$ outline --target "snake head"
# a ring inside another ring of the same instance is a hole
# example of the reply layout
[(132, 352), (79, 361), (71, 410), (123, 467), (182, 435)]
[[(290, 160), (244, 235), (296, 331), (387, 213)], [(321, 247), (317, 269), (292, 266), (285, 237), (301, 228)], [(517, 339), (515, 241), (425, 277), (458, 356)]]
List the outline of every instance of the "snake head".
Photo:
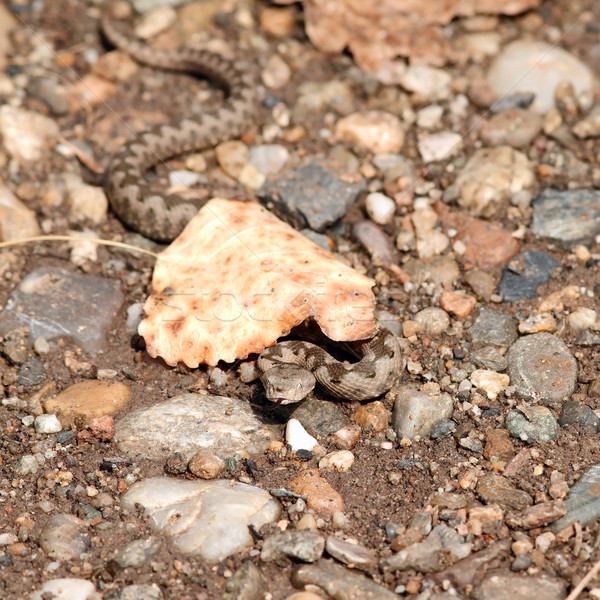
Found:
[(268, 399), (273, 402), (282, 405), (299, 402), (307, 396), (313, 389), (316, 383), (315, 378), (311, 372), (299, 366), (290, 364), (284, 365), (276, 365), (264, 372), (261, 378)]

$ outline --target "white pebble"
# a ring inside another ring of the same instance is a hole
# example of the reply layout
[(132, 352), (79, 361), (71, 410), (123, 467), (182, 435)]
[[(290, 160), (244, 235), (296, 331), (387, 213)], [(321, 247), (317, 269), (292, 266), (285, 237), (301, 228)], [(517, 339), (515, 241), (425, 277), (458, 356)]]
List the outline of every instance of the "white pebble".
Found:
[(580, 307), (566, 317), (569, 326), (572, 331), (579, 331), (590, 328), (595, 324), (597, 317), (597, 313), (593, 309), (582, 307)]
[(424, 162), (427, 163), (444, 160), (456, 154), (462, 146), (462, 138), (459, 134), (449, 131), (443, 131), (418, 137), (418, 146), (419, 152)]
[(338, 450), (340, 451), (335, 451), (328, 454), (319, 461), (319, 468), (325, 468), (341, 472), (348, 472), (352, 466), (354, 461), (354, 454), (348, 450)]
[(39, 600), (50, 597), (56, 600), (100, 600), (101, 596), (97, 593), (93, 583), (83, 579), (67, 578), (46, 581), (38, 591), (34, 592), (30, 595), (30, 600)]
[(488, 399), (494, 399), (510, 384), (510, 379), (508, 375), (485, 369), (476, 369), (471, 375), (470, 380), (473, 385), (486, 392)]
[(33, 347), (35, 352), (39, 355), (45, 354), (49, 352), (50, 348), (48, 342), (45, 337), (39, 336), (34, 342)]
[(202, 175), (198, 173), (190, 170), (176, 170), (169, 172), (168, 177), (169, 187), (176, 187), (181, 186), (186, 187), (190, 187), (196, 184), (202, 180)]
[(59, 432), (62, 430), (62, 426), (60, 422), (55, 414), (43, 414), (36, 417), (34, 421), (34, 426), (36, 433), (50, 434)]
[(268, 175), (278, 173), (285, 165), (289, 158), (289, 151), (284, 146), (276, 144), (264, 144), (250, 148), (249, 159), (249, 163), (264, 175)]
[(354, 113), (343, 118), (338, 121), (335, 128), (335, 136), (337, 140), (351, 142), (365, 147), (375, 153), (396, 153), (401, 149), (404, 143), (404, 132), (402, 124), (396, 116), (382, 111), (370, 111), (363, 113)]
[(432, 104), (418, 111), (417, 116), (417, 125), (424, 129), (433, 129), (439, 126), (444, 110), (443, 106), (436, 104)]
[(296, 452), (299, 450), (306, 450), (311, 451), (314, 447), (318, 445), (318, 441), (306, 431), (300, 422), (296, 419), (291, 419), (287, 422), (286, 429), (286, 441), (291, 447), (292, 451)]
[(238, 177), (238, 181), (247, 188), (254, 190), (260, 189), (266, 180), (266, 176), (251, 164), (246, 164), (242, 169)]
[(379, 192), (374, 192), (367, 195), (365, 202), (365, 208), (370, 218), (376, 223), (382, 225), (390, 223), (394, 216), (396, 206), (394, 200)]

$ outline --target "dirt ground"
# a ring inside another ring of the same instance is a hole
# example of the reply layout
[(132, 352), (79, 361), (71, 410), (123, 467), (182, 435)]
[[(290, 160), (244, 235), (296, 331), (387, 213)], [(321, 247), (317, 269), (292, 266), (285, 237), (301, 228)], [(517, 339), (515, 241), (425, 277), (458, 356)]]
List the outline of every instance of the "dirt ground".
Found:
[[(109, 510), (92, 529), (92, 547), (86, 560), (61, 562), (51, 574), (46, 570), (50, 561), (38, 545), (39, 533), (47, 517), (42, 507), (49, 501), (53, 510), (90, 519), (81, 499), (60, 493), (57, 472), (69, 471), (84, 488), (91, 483), (118, 499), (128, 474), (146, 477), (164, 474), (166, 465), (150, 461), (111, 463), (119, 451), (113, 444), (75, 436), (68, 447), (47, 460), (37, 475), (15, 476), (13, 469), (21, 456), (54, 448), (55, 436), (39, 435), (20, 421), (27, 412), (7, 404), (0, 405), (0, 532), (17, 532), (20, 542), (0, 551), (0, 599), (21, 599), (50, 578), (79, 577), (92, 580), (106, 599), (131, 583), (157, 583), (166, 598), (198, 600), (220, 598), (227, 578), (249, 557), (245, 552), (214, 565), (176, 553), (165, 543), (152, 563), (135, 570), (113, 571), (108, 567), (111, 554), (130, 540), (151, 532), (143, 517)], [(384, 557), (392, 554), (385, 523), (406, 524), (434, 492), (450, 484), (460, 491), (459, 480), (473, 465), (473, 453), (457, 444), (459, 437), (474, 429), (482, 433), (501, 424), (511, 402), (502, 395), (483, 404), (481, 417), (455, 409), (456, 431), (441, 439), (422, 441), (381, 453), (380, 446), (386, 435), (365, 430), (353, 451), (356, 460), (350, 473), (327, 473), (327, 480), (343, 497), (351, 525), (344, 533)], [(133, 393), (129, 410), (163, 401), (183, 391), (203, 389), (264, 405), (265, 412), (273, 411), (262, 398), (260, 384), (242, 384), (234, 367), (224, 367), (230, 374), (227, 384), (218, 388), (209, 382), (207, 369), (172, 368), (146, 355), (140, 337), (130, 335), (124, 327), (125, 307), (146, 298), (154, 260), (100, 246), (98, 261), (86, 267), (87, 272), (118, 280), (126, 297), (104, 349), (94, 357), (84, 356), (70, 340), (62, 341), (59, 350), (42, 357), (48, 380), (37, 386), (22, 386), (17, 381), (18, 366), (0, 355), (0, 397), (28, 399), (51, 380), (58, 390), (93, 377), (100, 369), (115, 369)], [(135, 128), (220, 104), (220, 92), (193, 78), (143, 67), (125, 82), (120, 82), (106, 101), (53, 115), (65, 139), (82, 141), (85, 153), (102, 168), (127, 135), (126, 125)], [(33, 77), (37, 67), (26, 62), (35, 35), (51, 41), (57, 55), (51, 76), (70, 85), (91, 72), (84, 53), (108, 51), (98, 32), (98, 1), (53, 0), (49, 2), (7, 2), (20, 24), (11, 37), (6, 72), (15, 77)], [(533, 447), (544, 473), (534, 478), (525, 467), (510, 480), (539, 500), (546, 498), (552, 469), (562, 472), (570, 486), (589, 467), (600, 462), (598, 434), (573, 426), (561, 429), (552, 442), (526, 444), (516, 440), (516, 448)], [(38, 191), (48, 179), (64, 171), (67, 159), (57, 153), (41, 167), (12, 174), (6, 154), (0, 164), (0, 176), (55, 233), (88, 225), (70, 221), (66, 204), (45, 204)], [(534, 565), (534, 572), (558, 576), (573, 586), (599, 558), (600, 526), (592, 522), (576, 537), (556, 542)], [(330, 58), (315, 50), (303, 33), (301, 6), (294, 6), (299, 21), (293, 32), (293, 52), (310, 57), (295, 61), (290, 80), (277, 94), (290, 108), (295, 104), (300, 83), (344, 78), (353, 67), (350, 56)], [(540, 299), (571, 284), (600, 293), (600, 260), (578, 263), (571, 252), (539, 241), (527, 230), (521, 250), (542, 249), (562, 264), (556, 275), (537, 290)], [(65, 243), (38, 243), (11, 248), (11, 267), (0, 282), (0, 306), (4, 305), (12, 288), (32, 269), (50, 264), (76, 271)], [(448, 368), (436, 349), (445, 344), (467, 359), (470, 345), (466, 332), (475, 315), (465, 320), (463, 337), (423, 335), (411, 348), (411, 358), (441, 382)], [(267, 454), (253, 457), (258, 468), (249, 471), (240, 463), (232, 477), (251, 475), (253, 484), (265, 489), (284, 487), (305, 464), (299, 460)], [(546, 2), (535, 12), (541, 17), (540, 37), (545, 29), (562, 31), (585, 10), (600, 19), (599, 7), (593, 0), (575, 1)], [(600, 398), (588, 395), (588, 385), (597, 377), (600, 354), (597, 346), (574, 346), (575, 335), (563, 330), (560, 335), (576, 355), (581, 373), (576, 394), (594, 409), (600, 409)], [(402, 321), (432, 303), (431, 295), (418, 288), (408, 292), (392, 281), (386, 307)], [(307, 133), (299, 142), (278, 140), (296, 157), (330, 151), (330, 144), (320, 136), (323, 115), (311, 115), (301, 124)], [(560, 44), (594, 68), (600, 66), (597, 30), (590, 28), (569, 33)], [(413, 570), (385, 573), (372, 566), (366, 574), (392, 590), (408, 585), (405, 597), (416, 598), (425, 576)], [(280, 600), (292, 593), (290, 560), (267, 565), (254, 558), (268, 579), (272, 598)], [(366, 86), (355, 77), (356, 108), (385, 108), (394, 92), (380, 84)], [(260, 30), (257, 20), (249, 30), (240, 27), (226, 10), (218, 14), (216, 36), (232, 42)], [(478, 305), (522, 319), (533, 313), (538, 299), (499, 304), (478, 299)], [(138, 240), (110, 212), (107, 223), (95, 229), (102, 238)], [(559, 170), (540, 182), (545, 187), (590, 187), (590, 183)], [(474, 552), (502, 539), (516, 539), (519, 535), (505, 526), (474, 539)], [(599, 142), (578, 140), (573, 152), (582, 160), (598, 168)], [(516, 37), (525, 25), (525, 20), (501, 16), (499, 30), (505, 42)], [(236, 182), (221, 179), (211, 182), (213, 192), (235, 195), (245, 192)], [(441, 189), (448, 183), (448, 172), (436, 165), (421, 174)], [(64, 363), (65, 350), (71, 350), (91, 365), (87, 371), (75, 372)], [(49, 107), (33, 92), (24, 98), (23, 106), (48, 115)], [(257, 59), (259, 66), (281, 44), (289, 41), (264, 37), (266, 45)], [(100, 185), (101, 174), (83, 165), (80, 172), (88, 183)], [(415, 135), (409, 130), (405, 151), (418, 164)], [(519, 228), (518, 218), (513, 214), (498, 217), (510, 231)], [(357, 206), (343, 219), (347, 225), (361, 217), (363, 206)], [(365, 252), (356, 256), (371, 276), (376, 272)], [(467, 136), (460, 157), (468, 157), (474, 149), (473, 136)], [(126, 262), (125, 270), (114, 271), (109, 260), (116, 257)], [(203, 105), (190, 102), (200, 88), (207, 92)], [(423, 383), (418, 374), (403, 373), (403, 382)], [(356, 406), (350, 403), (338, 403), (351, 420)], [(496, 566), (508, 569), (515, 556), (505, 555)], [(599, 309), (596, 297), (588, 297), (580, 305)], [(270, 111), (264, 105), (256, 122), (267, 122)], [(397, 469), (402, 460), (415, 461), (413, 469)], [(335, 240), (349, 227), (339, 227), (328, 233)], [(250, 144), (261, 141), (257, 129), (247, 136)], [(247, 4), (257, 15), (264, 2)], [(484, 470), (493, 470), (487, 460), (477, 457)], [(174, 158), (168, 167), (181, 169), (182, 161)], [(365, 150), (353, 149), (362, 160), (369, 156)], [(391, 472), (398, 472), (400, 482), (390, 483)], [(214, 167), (216, 159), (208, 153), (209, 166)], [(470, 290), (460, 279), (456, 288)], [(332, 531), (328, 518), (322, 532)], [(558, 416), (561, 407), (549, 405)], [(580, 552), (583, 543), (592, 553)]]

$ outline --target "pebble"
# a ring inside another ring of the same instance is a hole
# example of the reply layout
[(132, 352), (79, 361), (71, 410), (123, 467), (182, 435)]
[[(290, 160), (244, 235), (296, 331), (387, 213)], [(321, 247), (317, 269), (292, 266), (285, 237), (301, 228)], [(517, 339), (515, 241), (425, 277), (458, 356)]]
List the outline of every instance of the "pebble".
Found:
[(375, 153), (396, 153), (402, 149), (404, 142), (404, 131), (400, 120), (395, 116), (389, 113), (381, 111), (370, 111), (350, 114), (336, 122), (335, 133), (336, 140), (350, 142), (362, 146)]
[(551, 313), (541, 313), (537, 315), (534, 315), (519, 323), (518, 329), (521, 334), (530, 334), (542, 332), (552, 332), (556, 331), (558, 325), (556, 320)]
[(388, 427), (389, 421), (389, 412), (384, 403), (380, 401), (374, 401), (358, 406), (354, 412), (354, 421), (363, 429), (368, 429), (377, 432), (383, 431)]
[(495, 573), (485, 577), (473, 592), (473, 597), (477, 600), (529, 600), (533, 598), (542, 598), (546, 600), (564, 600), (567, 589), (567, 584), (565, 580), (543, 574), (539, 575), (523, 575), (507, 573)]
[(4, 309), (0, 314), (0, 335), (16, 327), (28, 326), (32, 342), (40, 337), (50, 340), (63, 336), (69, 337), (87, 353), (94, 355), (105, 345), (107, 335), (123, 300), (119, 282), (110, 279), (70, 272), (56, 267), (41, 267), (27, 274), (10, 294)]
[(525, 154), (508, 146), (499, 146), (491, 148), (483, 148), (475, 151), (459, 174), (454, 185), (460, 206), (476, 217), (491, 217), (501, 209), (507, 207), (512, 196), (519, 192), (530, 189), (535, 182), (533, 166)]
[(288, 64), (277, 54), (273, 54), (268, 59), (261, 73), (261, 78), (266, 87), (272, 89), (280, 89), (289, 83), (291, 75), (291, 70)]
[(318, 586), (328, 595), (333, 598), (352, 600), (364, 600), (368, 599), (387, 600), (397, 600), (398, 596), (364, 575), (352, 571), (341, 565), (337, 564), (333, 561), (321, 560), (316, 563), (300, 565), (292, 572), (291, 581), (295, 588), (304, 588), (311, 585)]
[(266, 596), (268, 592), (268, 582), (259, 567), (254, 564), (251, 560), (246, 560), (225, 583), (225, 588), (220, 600), (260, 600)]
[(311, 563), (315, 562), (321, 558), (325, 548), (325, 540), (321, 535), (309, 530), (297, 530), (289, 529), (285, 531), (277, 533), (269, 537), (264, 541), (260, 556), (262, 561), (266, 562), (278, 560), (286, 556), (296, 560)]
[(178, 170), (169, 171), (168, 178), (169, 187), (188, 188), (200, 183), (204, 180), (202, 173), (180, 169)]
[(194, 455), (189, 462), (188, 467), (189, 471), (194, 475), (203, 479), (215, 479), (225, 471), (226, 467), (225, 461), (216, 455), (208, 448), (200, 448)]
[(45, 411), (53, 413), (57, 415), (64, 427), (68, 427), (76, 422), (81, 426), (85, 426), (98, 417), (115, 414), (125, 408), (131, 399), (131, 391), (128, 386), (120, 382), (109, 383), (93, 380), (73, 384), (52, 398), (43, 403)]
[(497, 473), (484, 473), (479, 477), (476, 488), (477, 495), (487, 504), (498, 504), (503, 507), (515, 510), (522, 510), (533, 504), (531, 496), (526, 492), (517, 488), (505, 477)]
[(327, 514), (332, 515), (337, 512), (344, 512), (344, 503), (340, 494), (332, 488), (325, 478), (321, 477), (317, 469), (305, 469), (296, 478), (289, 482), (289, 488), (290, 490), (307, 498), (307, 508), (319, 514)]
[(290, 446), (293, 452), (296, 452), (302, 450), (312, 451), (314, 447), (318, 445), (318, 441), (308, 433), (299, 420), (292, 418), (287, 422), (286, 426), (285, 437), (286, 441)]
[(248, 404), (240, 402), (239, 399), (187, 393), (153, 405), (132, 411), (117, 422), (114, 440), (120, 450), (128, 456), (149, 458), (155, 460), (163, 460), (173, 453), (178, 452), (189, 460), (199, 448), (210, 448), (212, 452), (224, 459), (242, 450), (254, 454), (266, 450), (275, 436), (274, 431), (263, 423)]
[(596, 520), (600, 515), (600, 489), (599, 485), (600, 479), (600, 464), (595, 464), (586, 471), (578, 480), (569, 491), (565, 501), (568, 513), (553, 523), (550, 528), (552, 532), (557, 533), (561, 531), (576, 521), (583, 527), (589, 523)]
[(538, 286), (549, 281), (553, 273), (560, 267), (560, 263), (547, 253), (540, 251), (527, 251), (519, 254), (510, 260), (504, 268), (498, 291), (505, 302), (515, 302), (522, 299), (532, 299), (538, 297), (537, 290)]
[(134, 584), (126, 586), (119, 592), (117, 600), (163, 600), (163, 595), (161, 590), (157, 584), (153, 583), (154, 584)]
[(435, 424), (431, 430), (430, 435), (431, 440), (439, 439), (445, 437), (451, 433), (456, 430), (457, 424), (450, 419), (441, 419)]
[(463, 319), (470, 315), (477, 303), (476, 298), (461, 291), (449, 291), (441, 294), (439, 298), (440, 307), (445, 311)]
[(102, 600), (101, 594), (97, 593), (93, 583), (84, 579), (72, 578), (62, 578), (47, 581), (36, 591), (32, 592), (29, 596), (30, 600), (44, 600), (50, 597), (54, 600)]
[(5, 103), (0, 109), (0, 133), (3, 139), (3, 146), (9, 154), (21, 164), (40, 162), (47, 158), (60, 133), (58, 126), (55, 121), (38, 113), (9, 105)]
[(318, 435), (327, 436), (345, 427), (352, 427), (349, 419), (339, 406), (332, 402), (311, 397), (296, 406), (293, 411), (292, 416)]
[(424, 332), (436, 335), (444, 333), (450, 327), (450, 318), (447, 312), (441, 308), (433, 307), (429, 307), (420, 311), (415, 315), (414, 320), (422, 326)]
[(97, 225), (105, 223), (107, 219), (108, 207), (108, 200), (102, 187), (88, 185), (82, 181), (79, 177), (74, 176), (64, 177), (65, 187), (67, 191), (69, 203), (69, 216), (71, 220), (78, 223), (86, 219)]
[(516, 450), (510, 438), (509, 432), (505, 429), (490, 429), (486, 431), (486, 443), (483, 452), (485, 458), (492, 461), (508, 460), (516, 454)]
[(45, 370), (42, 362), (35, 357), (29, 357), (20, 368), (18, 374), (18, 384), (25, 386), (33, 386), (41, 384), (45, 378)]
[(487, 82), (491, 90), (498, 96), (535, 90), (535, 99), (531, 108), (541, 114), (555, 107), (555, 92), (558, 85), (565, 81), (571, 84), (578, 95), (592, 90), (594, 85), (594, 76), (590, 69), (571, 54), (557, 46), (540, 41), (528, 40), (517, 40), (505, 46), (492, 63), (487, 74)]
[(511, 108), (497, 113), (482, 126), (480, 133), (482, 141), (489, 146), (501, 146), (505, 145), (515, 148), (529, 148), (537, 135), (541, 132), (542, 126), (542, 117), (536, 112), (520, 108)]
[(417, 123), (418, 127), (429, 130), (437, 128), (440, 126), (442, 117), (444, 113), (444, 107), (438, 104), (431, 104), (419, 110), (417, 114)]
[(141, 539), (135, 540), (120, 548), (114, 553), (110, 561), (112, 567), (116, 566), (120, 569), (124, 569), (131, 567), (136, 569), (149, 564), (154, 558), (158, 552), (161, 546), (161, 540), (151, 537), (147, 537)]
[(395, 202), (389, 197), (379, 192), (372, 192), (366, 196), (365, 203), (365, 208), (370, 219), (380, 225), (385, 225), (390, 223), (393, 219), (395, 214), (396, 206)]
[(440, 255), (449, 245), (449, 238), (438, 229), (439, 225), (438, 214), (432, 209), (428, 207), (426, 208), (416, 208), (412, 214), (411, 219), (414, 229), (414, 233), (416, 237), (416, 247), (419, 257), (424, 258)]
[(339, 451), (330, 452), (320, 460), (318, 465), (320, 469), (328, 469), (340, 472), (348, 472), (354, 463), (354, 454), (348, 450), (337, 450)]
[(600, 110), (596, 106), (585, 118), (575, 124), (572, 129), (573, 133), (580, 139), (586, 139), (600, 136)]
[(479, 315), (468, 331), (473, 343), (476, 347), (487, 346), (493, 346), (501, 348), (507, 348), (511, 346), (518, 337), (516, 320), (511, 317), (491, 310), (486, 308), (479, 309)]
[[(165, 477), (154, 477), (134, 483), (121, 498), (122, 507), (134, 511), (137, 504), (142, 507), (152, 529), (167, 536), (178, 551), (187, 554), (198, 555), (209, 561), (219, 561), (252, 545), (253, 540), (248, 530), (250, 524), (258, 531), (265, 524), (274, 522), (280, 516), (280, 506), (267, 491), (241, 483), (232, 484), (226, 480), (202, 481), (188, 481)], [(179, 518), (173, 520), (173, 514), (178, 514)]]
[(575, 392), (576, 388), (578, 369), (577, 361), (565, 343), (559, 338), (552, 334), (544, 332), (527, 336), (516, 341), (510, 348), (507, 354), (509, 372), (511, 383), (520, 397), (546, 401), (563, 401)]
[(15, 465), (14, 470), (15, 474), (20, 475), (24, 475), (33, 474), (37, 472), (39, 467), (39, 464), (35, 456), (31, 455), (24, 455), (19, 459)]
[(353, 239), (360, 243), (369, 254), (373, 263), (378, 266), (390, 267), (397, 266), (400, 262), (400, 255), (394, 246), (388, 235), (383, 232), (375, 223), (366, 220), (357, 222), (353, 224), (351, 234)]
[(143, 15), (134, 30), (135, 35), (140, 39), (147, 40), (167, 30), (175, 24), (177, 20), (177, 14), (172, 6), (166, 5), (159, 6)]
[(405, 385), (400, 390), (395, 400), (392, 418), (392, 426), (399, 439), (406, 438), (413, 439), (417, 436), (425, 437), (430, 434), (436, 424), (443, 419), (449, 419), (453, 411), (453, 404), (451, 396), (445, 392), (425, 391), (418, 391)]
[(343, 427), (332, 433), (331, 440), (336, 447), (341, 450), (350, 450), (355, 447), (361, 436), (361, 427), (358, 425), (351, 425), (349, 426)]
[(298, 89), (298, 99), (294, 108), (294, 113), (298, 122), (302, 122), (310, 113), (322, 113), (328, 109), (330, 109), (341, 115), (347, 115), (353, 111), (355, 96), (349, 84), (343, 81), (337, 80), (333, 80), (326, 82), (305, 82), (300, 85)]
[(260, 198), (273, 204), (273, 211), (285, 217), (297, 230), (309, 226), (312, 230), (320, 232), (346, 214), (350, 205), (354, 203), (358, 195), (365, 188), (365, 182), (348, 183), (344, 178), (342, 172), (331, 168), (319, 161), (315, 160), (293, 171), (287, 171), (276, 177), (270, 177), (259, 193)]
[(580, 307), (567, 316), (566, 320), (569, 327), (573, 332), (578, 332), (593, 327), (597, 320), (597, 312), (591, 308)]
[(498, 373), (494, 371), (485, 369), (477, 369), (471, 373), (470, 380), (474, 386), (484, 391), (489, 399), (493, 400), (507, 388), (510, 382), (509, 376), (504, 374)]
[(506, 370), (508, 366), (508, 362), (504, 355), (496, 348), (492, 346), (485, 346), (472, 351), (469, 357), (472, 360), (474, 364), (480, 368), (487, 369), (498, 372)]
[(249, 161), (249, 149), (244, 143), (236, 140), (220, 143), (215, 149), (215, 152), (218, 163), (228, 175), (237, 180), (239, 177), (244, 167)]
[(514, 409), (508, 412), (505, 419), (505, 426), (511, 436), (526, 441), (536, 440), (541, 441), (548, 441), (556, 438), (558, 427), (556, 419), (548, 408), (543, 406), (534, 406), (526, 409), (524, 407), (518, 410)]
[(544, 502), (528, 507), (519, 513), (507, 515), (506, 522), (512, 529), (531, 529), (545, 526), (566, 514), (567, 510), (564, 500), (559, 499)]
[(401, 76), (400, 83), (406, 90), (415, 94), (431, 102), (449, 98), (452, 81), (452, 77), (450, 73), (443, 69), (433, 67), (426, 65), (410, 65)]
[(567, 190), (546, 189), (534, 200), (531, 230), (536, 237), (556, 241), (566, 248), (571, 248), (578, 244), (590, 244), (600, 232), (600, 190), (587, 189)]
[(382, 566), (384, 570), (402, 570), (413, 569), (422, 573), (433, 573), (439, 571), (441, 566), (442, 552), (441, 544), (438, 539), (434, 538), (428, 538), (421, 542), (414, 543), (401, 550), (397, 553), (382, 561)]
[(91, 544), (91, 539), (84, 521), (72, 515), (60, 513), (50, 517), (42, 529), (39, 539), (40, 548), (50, 557), (60, 560), (70, 560), (74, 558), (79, 558), (80, 555), (88, 550)]
[(562, 406), (561, 412), (557, 423), (562, 427), (567, 427), (570, 425), (578, 425), (583, 428), (591, 428), (596, 432), (600, 432), (600, 418), (591, 407), (577, 401), (566, 401)]
[(289, 158), (289, 152), (285, 146), (274, 144), (264, 144), (251, 147), (249, 153), (249, 164), (256, 168), (260, 172), (267, 176), (276, 174), (280, 172), (286, 164)]
[(341, 539), (331, 535), (327, 537), (325, 549), (330, 556), (343, 563), (354, 567), (359, 566), (371, 566), (377, 563), (377, 555), (374, 551), (369, 549), (362, 545)]
[(34, 428), (36, 432), (42, 434), (51, 434), (60, 432), (62, 430), (62, 426), (59, 420), (55, 414), (44, 414), (35, 417), (34, 422)]
[(35, 213), (29, 209), (19, 200), (16, 197), (8, 187), (0, 184), (0, 241), (10, 241), (39, 235), (41, 231), (36, 219)]
[(417, 142), (419, 152), (424, 163), (429, 163), (447, 160), (459, 152), (462, 147), (462, 143), (463, 139), (461, 135), (450, 131), (442, 131), (435, 133), (420, 135)]

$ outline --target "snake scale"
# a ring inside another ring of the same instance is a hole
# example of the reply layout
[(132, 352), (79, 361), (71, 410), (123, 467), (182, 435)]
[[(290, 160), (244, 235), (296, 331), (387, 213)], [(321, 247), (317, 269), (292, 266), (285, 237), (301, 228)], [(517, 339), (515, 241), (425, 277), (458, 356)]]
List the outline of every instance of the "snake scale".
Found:
[[(154, 49), (133, 38), (121, 23), (103, 18), (101, 26), (107, 40), (142, 64), (159, 68), (197, 74), (217, 83), (226, 93), (225, 101), (219, 108), (194, 119), (185, 118), (176, 123), (160, 125), (135, 135), (114, 154), (104, 175), (104, 185), (112, 210), (128, 227), (156, 241), (169, 242), (177, 236), (206, 201), (154, 191), (145, 181), (144, 172), (163, 160), (179, 154), (212, 146), (238, 136), (248, 129), (257, 109), (258, 101), (255, 79), (245, 64), (231, 61), (213, 52), (188, 48), (168, 51)], [(265, 350), (259, 358), (257, 365), (269, 399), (282, 404), (300, 401), (311, 391), (316, 382), (333, 396), (349, 400), (373, 399), (389, 390), (397, 378), (402, 367), (402, 359), (398, 340), (385, 329), (373, 338), (360, 344), (359, 348), (362, 358), (358, 363), (346, 364), (338, 361), (320, 347), (305, 341), (285, 341)]]

